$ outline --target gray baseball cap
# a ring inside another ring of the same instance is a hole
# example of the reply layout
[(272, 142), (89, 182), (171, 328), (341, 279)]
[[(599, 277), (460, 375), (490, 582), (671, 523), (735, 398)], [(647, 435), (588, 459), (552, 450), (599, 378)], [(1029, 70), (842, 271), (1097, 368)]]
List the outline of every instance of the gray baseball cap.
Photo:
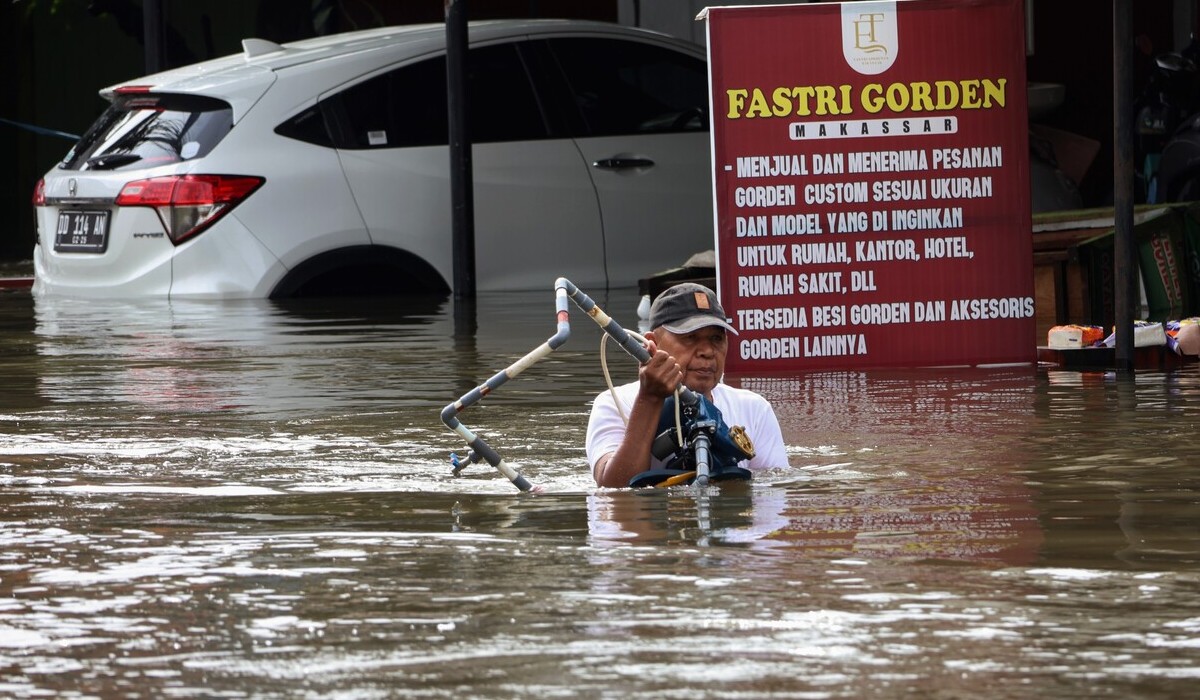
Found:
[(736, 335), (737, 331), (729, 324), (714, 292), (707, 287), (694, 283), (681, 283), (664, 290), (652, 303), (649, 318), (649, 324), (652, 329), (662, 327), (675, 334), (687, 334), (704, 327), (719, 326)]

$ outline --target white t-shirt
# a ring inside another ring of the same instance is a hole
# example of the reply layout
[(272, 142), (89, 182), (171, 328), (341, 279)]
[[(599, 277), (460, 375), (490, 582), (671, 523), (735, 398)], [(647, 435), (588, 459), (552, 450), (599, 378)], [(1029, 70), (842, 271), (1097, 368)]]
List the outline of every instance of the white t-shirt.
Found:
[[(788, 466), (787, 456), (778, 421), (770, 404), (765, 398), (751, 391), (717, 383), (712, 392), (712, 403), (719, 409), (726, 426), (743, 426), (754, 447), (755, 455), (751, 460), (743, 460), (738, 466), (754, 470)], [(586, 451), (588, 462), (593, 469), (600, 458), (617, 450), (625, 435), (625, 424), (613, 401), (612, 393), (606, 390), (597, 396), (590, 414), (586, 438)], [(640, 384), (636, 381), (615, 388), (625, 417), (628, 418)], [(651, 468), (661, 467), (661, 461), (651, 457)]]

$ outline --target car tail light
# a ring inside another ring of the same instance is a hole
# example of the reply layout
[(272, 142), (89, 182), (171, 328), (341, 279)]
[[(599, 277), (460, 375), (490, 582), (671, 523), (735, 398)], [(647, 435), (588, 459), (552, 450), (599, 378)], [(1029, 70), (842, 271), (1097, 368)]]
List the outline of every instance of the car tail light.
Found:
[(45, 182), (44, 178), (38, 180), (33, 193), (32, 202), (34, 207), (40, 207), (45, 206)]
[(196, 235), (214, 223), (254, 192), (266, 180), (253, 176), (201, 175), (159, 177), (128, 182), (122, 189), (116, 200), (117, 206), (143, 206), (155, 209), (171, 241), (176, 245)]

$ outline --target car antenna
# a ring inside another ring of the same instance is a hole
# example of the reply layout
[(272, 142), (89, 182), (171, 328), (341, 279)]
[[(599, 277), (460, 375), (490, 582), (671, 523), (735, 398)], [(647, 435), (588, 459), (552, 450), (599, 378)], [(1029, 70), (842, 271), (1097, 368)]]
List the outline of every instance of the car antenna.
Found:
[(248, 38), (242, 40), (242, 45), (246, 60), (255, 58), (259, 56), (285, 50), (283, 46), (275, 42), (263, 39), (255, 38)]

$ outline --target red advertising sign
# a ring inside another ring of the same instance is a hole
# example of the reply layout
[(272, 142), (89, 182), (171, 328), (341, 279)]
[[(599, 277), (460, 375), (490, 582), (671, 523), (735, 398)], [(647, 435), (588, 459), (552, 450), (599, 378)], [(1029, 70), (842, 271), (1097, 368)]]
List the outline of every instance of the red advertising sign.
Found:
[(863, 367), (1033, 362), (1036, 353), (1022, 0), (902, 0), (756, 7), (718, 7), (707, 9), (718, 244), (718, 293), (737, 331), (726, 363), (731, 372)]

